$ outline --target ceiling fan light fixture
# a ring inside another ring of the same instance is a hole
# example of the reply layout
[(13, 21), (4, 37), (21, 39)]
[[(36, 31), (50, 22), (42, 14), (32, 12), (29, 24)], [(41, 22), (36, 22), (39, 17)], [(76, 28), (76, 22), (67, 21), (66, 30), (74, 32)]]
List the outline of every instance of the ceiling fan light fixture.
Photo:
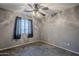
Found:
[(34, 10), (32, 13), (33, 16), (36, 16), (36, 12)]

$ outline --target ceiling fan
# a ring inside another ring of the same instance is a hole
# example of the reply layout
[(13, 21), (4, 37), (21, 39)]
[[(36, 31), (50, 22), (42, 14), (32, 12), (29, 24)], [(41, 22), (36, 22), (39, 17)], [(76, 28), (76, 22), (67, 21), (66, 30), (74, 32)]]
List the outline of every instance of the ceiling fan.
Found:
[(43, 12), (41, 11), (49, 10), (49, 8), (47, 7), (45, 7), (39, 4), (35, 3), (33, 4), (27, 4), (31, 9), (32, 10), (26, 9), (25, 8), (24, 12), (32, 12), (33, 16), (35, 15), (36, 17), (39, 13), (39, 15), (45, 16), (47, 15)]

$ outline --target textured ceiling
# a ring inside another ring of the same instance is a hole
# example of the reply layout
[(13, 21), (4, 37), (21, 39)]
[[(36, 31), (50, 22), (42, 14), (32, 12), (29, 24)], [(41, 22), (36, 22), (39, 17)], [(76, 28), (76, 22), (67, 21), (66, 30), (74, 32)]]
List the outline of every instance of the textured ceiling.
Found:
[(0, 3), (0, 8), (2, 8), (14, 11), (18, 10), (18, 11), (23, 9), (25, 6), (25, 4), (21, 3)]
[[(47, 3), (43, 4), (40, 4), (47, 7), (49, 7), (49, 9), (56, 10), (62, 10), (73, 7), (79, 4), (73, 3), (75, 4), (69, 3), (64, 3), (66, 4), (62, 3)], [(0, 3), (0, 8), (3, 8), (11, 10), (22, 10), (27, 7), (28, 9), (27, 4), (23, 3), (25, 4), (21, 3)]]
[(47, 4), (40, 4), (47, 7), (49, 7), (49, 9), (54, 10), (58, 10), (56, 11), (60, 10), (59, 11), (63, 10), (74, 7), (78, 5), (77, 3), (51, 3)]
[[(40, 3), (40, 5), (45, 6), (49, 8), (49, 10), (45, 11), (42, 12), (47, 12), (47, 14), (52, 14), (52, 12), (56, 12), (65, 10), (66, 9), (74, 7), (78, 5), (78, 3), (42, 3), (44, 4)], [(27, 13), (23, 12), (25, 8), (28, 9), (32, 9), (26, 4), (28, 3), (24, 4), (26, 3), (0, 3), (0, 8), (8, 9), (9, 10), (13, 11), (17, 11), (23, 14), (33, 15), (31, 14), (33, 13)], [(41, 17), (41, 16), (40, 15), (40, 17)]]

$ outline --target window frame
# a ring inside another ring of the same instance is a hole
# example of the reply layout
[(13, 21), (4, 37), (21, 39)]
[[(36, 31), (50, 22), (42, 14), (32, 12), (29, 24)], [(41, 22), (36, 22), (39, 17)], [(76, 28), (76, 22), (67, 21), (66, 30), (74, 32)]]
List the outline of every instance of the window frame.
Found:
[[(20, 20), (24, 18), (22, 18), (17, 16), (15, 20), (14, 31), (13, 39), (20, 39), (22, 34), (21, 31), (21, 27), (20, 30), (20, 35), (17, 36), (16, 34), (17, 26), (17, 22), (19, 18)], [(30, 19), (25, 19), (29, 21), (28, 23), (30, 22), (32, 24), (30, 26), (32, 27), (29, 27), (29, 23), (28, 26), (28, 33), (26, 33), (28, 36), (28, 38), (32, 38), (33, 36), (33, 21)], [(31, 28), (30, 31), (31, 29), (31, 34), (29, 34), (29, 29), (30, 28)], [(24, 30), (25, 28), (25, 21), (24, 23)], [(21, 26), (21, 20), (20, 22), (20, 28)], [(24, 32), (25, 34), (25, 29)]]

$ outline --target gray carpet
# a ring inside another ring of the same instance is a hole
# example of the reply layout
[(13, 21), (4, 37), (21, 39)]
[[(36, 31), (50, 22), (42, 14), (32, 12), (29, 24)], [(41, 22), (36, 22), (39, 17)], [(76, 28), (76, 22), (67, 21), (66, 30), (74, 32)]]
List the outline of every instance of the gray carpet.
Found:
[(1, 55), (5, 55), (16, 56), (78, 56), (78, 55), (65, 50), (58, 48), (54, 46), (50, 46), (50, 45), (39, 42), (35, 43), (27, 45), (20, 47), (15, 48), (4, 51), (0, 52), (0, 53), (4, 53)]

